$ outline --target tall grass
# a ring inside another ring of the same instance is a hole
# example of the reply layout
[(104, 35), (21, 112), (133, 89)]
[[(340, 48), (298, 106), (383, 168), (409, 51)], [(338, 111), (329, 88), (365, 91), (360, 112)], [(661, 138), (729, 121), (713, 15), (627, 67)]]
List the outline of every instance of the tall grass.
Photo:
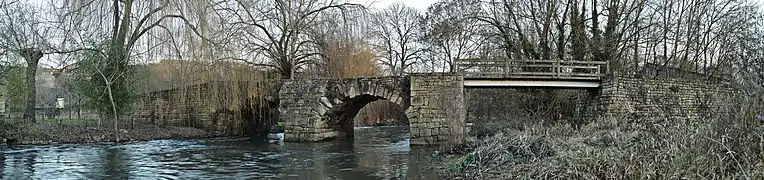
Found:
[(763, 108), (761, 98), (742, 97), (738, 96), (718, 105), (713, 111), (705, 112), (702, 119), (650, 117), (635, 121), (626, 121), (616, 117), (604, 118), (577, 128), (565, 123), (546, 125), (538, 123), (526, 125), (522, 130), (511, 130), (503, 131), (482, 140), (468, 156), (475, 157), (458, 161), (459, 165), (454, 165), (452, 160), (443, 171), (448, 175), (471, 179), (704, 179), (708, 178), (731, 179), (764, 179), (764, 150), (762, 122), (755, 120), (755, 114)]

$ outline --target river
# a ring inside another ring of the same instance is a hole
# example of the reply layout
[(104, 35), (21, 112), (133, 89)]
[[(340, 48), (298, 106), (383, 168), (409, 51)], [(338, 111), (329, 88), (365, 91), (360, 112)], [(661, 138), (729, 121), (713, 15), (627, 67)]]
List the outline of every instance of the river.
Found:
[(0, 159), (0, 178), (5, 179), (363, 179), (439, 179), (430, 167), (433, 165), (431, 157), (432, 150), (422, 147), (409, 147), (409, 138), (408, 127), (374, 127), (372, 128), (355, 128), (355, 139), (317, 143), (294, 143), (272, 142), (258, 138), (195, 140), (162, 140), (116, 145), (60, 145), (3, 147)]

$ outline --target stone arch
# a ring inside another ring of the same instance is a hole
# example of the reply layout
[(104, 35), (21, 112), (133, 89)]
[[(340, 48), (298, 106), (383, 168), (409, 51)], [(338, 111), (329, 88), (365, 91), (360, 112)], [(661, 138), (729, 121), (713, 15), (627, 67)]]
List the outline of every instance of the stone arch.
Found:
[(402, 92), (405, 87), (400, 85), (400, 82), (381, 78), (371, 78), (367, 79), (350, 79), (334, 82), (328, 82), (324, 96), (320, 97), (320, 101), (324, 109), (316, 111), (320, 113), (321, 120), (341, 138), (345, 138), (353, 136), (353, 119), (363, 107), (372, 102), (380, 100), (386, 100), (398, 105), (404, 111), (410, 106), (407, 94)]
[(409, 106), (409, 100), (408, 93), (406, 87), (402, 86), (401, 83), (394, 80), (375, 78), (370, 78), (368, 79), (350, 79), (337, 82), (329, 82), (327, 86), (327, 91), (324, 96), (331, 103), (339, 104), (344, 100), (363, 95), (368, 95), (391, 101), (392, 102), (397, 104), (406, 110)]
[[(389, 101), (389, 99), (380, 96), (376, 96), (369, 94), (361, 94), (353, 97), (347, 98), (342, 99), (340, 103), (333, 105), (331, 109), (322, 116), (322, 120), (326, 122), (327, 126), (337, 132), (337, 135), (341, 138), (351, 138), (354, 134), (354, 117), (356, 117), (361, 109), (365, 107), (369, 104), (376, 101), (385, 100)], [(405, 116), (405, 112), (399, 112), (402, 114)], [(390, 101), (399, 106), (400, 104)], [(402, 110), (403, 106), (398, 109)]]
[(362, 107), (371, 102), (379, 100), (388, 100), (399, 106), (404, 110), (408, 109), (410, 105), (409, 94), (409, 83), (407, 77), (396, 77), (352, 78), (346, 79), (297, 79), (285, 82), (279, 93), (280, 101), (279, 108), (280, 114), (285, 123), (284, 135), (284, 141), (319, 141), (352, 135), (352, 131), (342, 128), (350, 128), (353, 126), (343, 126), (344, 123), (352, 122), (352, 119)]

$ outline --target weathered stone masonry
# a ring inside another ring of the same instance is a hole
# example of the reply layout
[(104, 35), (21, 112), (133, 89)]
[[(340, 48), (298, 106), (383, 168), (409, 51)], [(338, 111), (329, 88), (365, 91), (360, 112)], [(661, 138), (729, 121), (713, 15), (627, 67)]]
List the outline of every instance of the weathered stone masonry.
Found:
[(629, 121), (641, 119), (645, 117), (656, 118), (683, 119), (702, 119), (707, 112), (716, 110), (725, 103), (723, 98), (734, 93), (733, 86), (725, 81), (705, 79), (688, 79), (667, 77), (624, 75), (611, 74), (603, 80), (600, 89), (591, 91), (579, 104), (577, 110), (580, 114), (580, 118), (591, 120), (597, 120), (603, 118), (611, 118), (623, 121)]
[(410, 123), (411, 144), (426, 144), (461, 143), (464, 138), (464, 120), (465, 110), (463, 102), (463, 80), (461, 75), (441, 73), (433, 74), (427, 74), (413, 74), (407, 77), (389, 77), (346, 79), (298, 79), (285, 83), (280, 92), (280, 111), (281, 117), (285, 122), (285, 141), (301, 142), (305, 141), (312, 142), (346, 137), (352, 133), (352, 119), (361, 107), (370, 102), (383, 99), (389, 100), (399, 105), (405, 109)]
[(352, 133), (352, 118), (364, 105), (372, 101), (383, 99), (389, 100), (405, 108), (409, 106), (408, 77), (375, 77), (373, 78), (338, 79), (297, 79), (284, 83), (279, 94), (280, 98), (279, 111), (282, 119), (285, 123), (284, 141), (308, 141), (312, 142), (344, 137)]
[(264, 101), (276, 101), (278, 88), (280, 83), (276, 81), (262, 82), (239, 82), (235, 83), (218, 81), (188, 86), (184, 88), (169, 89), (151, 92), (140, 96), (131, 115), (137, 122), (153, 124), (162, 126), (166, 125), (194, 127), (209, 131), (212, 135), (223, 136), (236, 136), (245, 134), (253, 128), (254, 119), (245, 119), (244, 114), (249, 112), (243, 112), (245, 106), (249, 103), (253, 105), (264, 102), (246, 102), (259, 98)]
[(432, 144), (459, 144), (463, 142), (465, 133), (465, 121), (466, 109), (464, 104), (463, 79), (461, 75), (442, 73), (444, 74), (411, 74), (411, 106), (407, 114), (409, 118), (411, 131), (411, 144), (417, 145)]

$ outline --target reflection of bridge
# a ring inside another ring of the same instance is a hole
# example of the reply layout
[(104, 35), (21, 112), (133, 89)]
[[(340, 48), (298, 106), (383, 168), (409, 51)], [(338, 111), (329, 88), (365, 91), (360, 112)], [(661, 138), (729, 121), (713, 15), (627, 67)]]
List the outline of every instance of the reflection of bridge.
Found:
[(482, 59), (460, 59), (456, 61), (457, 70), (464, 75), (464, 86), (487, 87), (505, 86), (516, 87), (571, 87), (592, 88), (600, 86), (600, 81), (607, 70), (607, 63), (595, 61), (546, 60), (504, 60)]

